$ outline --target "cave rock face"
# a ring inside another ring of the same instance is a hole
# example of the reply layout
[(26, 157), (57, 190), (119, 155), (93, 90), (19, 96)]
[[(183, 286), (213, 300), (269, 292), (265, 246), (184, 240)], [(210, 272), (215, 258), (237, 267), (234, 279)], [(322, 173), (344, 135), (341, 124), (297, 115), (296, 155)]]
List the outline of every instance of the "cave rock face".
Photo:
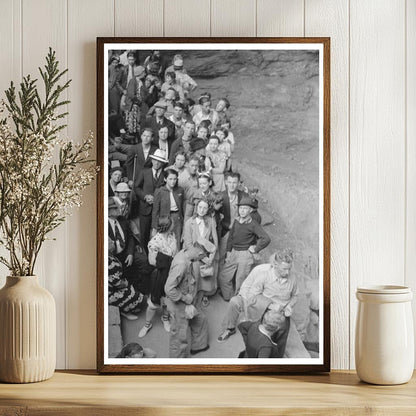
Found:
[(260, 188), (260, 210), (269, 223), (265, 230), (272, 236), (272, 243), (264, 255), (266, 262), (268, 254), (276, 248), (291, 247), (295, 253), (294, 272), (298, 275), (301, 291), (295, 318), (303, 328), (301, 335), (311, 341), (317, 338), (317, 324), (311, 329), (310, 310), (315, 310), (319, 292), (318, 278), (319, 252), (319, 52), (314, 50), (232, 50), (226, 51), (200, 50), (196, 51), (181, 51), (187, 71), (198, 83), (198, 93), (207, 91), (211, 93), (214, 107), (220, 97), (227, 97), (231, 103), (230, 111), (233, 132), (236, 139), (236, 148), (233, 157), (233, 167), (240, 171), (246, 185)]

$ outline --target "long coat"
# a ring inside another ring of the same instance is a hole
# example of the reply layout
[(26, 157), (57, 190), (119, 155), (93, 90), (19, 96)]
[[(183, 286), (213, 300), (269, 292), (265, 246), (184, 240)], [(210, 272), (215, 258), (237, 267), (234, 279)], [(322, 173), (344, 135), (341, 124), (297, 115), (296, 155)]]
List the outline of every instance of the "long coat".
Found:
[[(170, 214), (171, 208), (170, 191), (165, 187), (167, 186), (162, 186), (155, 191), (154, 197), (152, 217), (152, 228), (157, 229), (159, 217), (168, 217)], [(178, 213), (181, 221), (183, 221), (183, 206), (184, 192), (181, 187), (175, 187), (172, 192), (178, 209)]]
[[(115, 256), (123, 263), (128, 255), (133, 255), (134, 252), (135, 242), (133, 235), (132, 235), (128, 221), (122, 217), (117, 217), (117, 220), (122, 230), (124, 237), (124, 250), (119, 253)], [(108, 230), (108, 237), (116, 243), (116, 238), (112, 228), (109, 223)]]
[(147, 195), (154, 195), (157, 188), (163, 185), (164, 181), (162, 172), (160, 172), (157, 181), (154, 180), (152, 168), (144, 168), (139, 174), (137, 179), (138, 180), (134, 182), (133, 189), (135, 193), (139, 200), (139, 215), (151, 215), (154, 204), (152, 205), (147, 203), (144, 198)]

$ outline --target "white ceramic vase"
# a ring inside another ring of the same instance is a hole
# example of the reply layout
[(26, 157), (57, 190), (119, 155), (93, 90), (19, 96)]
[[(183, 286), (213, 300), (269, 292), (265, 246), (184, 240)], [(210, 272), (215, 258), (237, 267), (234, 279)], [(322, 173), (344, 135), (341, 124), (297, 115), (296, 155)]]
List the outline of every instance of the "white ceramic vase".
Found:
[(45, 289), (40, 287), (36, 276), (26, 276), (18, 277), (8, 276), (4, 287), (0, 291), (0, 381), (12, 383), (25, 383), (36, 382), (48, 379), (53, 375), (56, 363), (56, 314), (54, 297)]
[(355, 361), (357, 374), (362, 381), (373, 384), (388, 385), (400, 384), (408, 382), (412, 376), (414, 365), (414, 335), (411, 302), (413, 295), (410, 288), (402, 286), (376, 286), (367, 288), (358, 288), (356, 295), (359, 302), (356, 328), (355, 351)]

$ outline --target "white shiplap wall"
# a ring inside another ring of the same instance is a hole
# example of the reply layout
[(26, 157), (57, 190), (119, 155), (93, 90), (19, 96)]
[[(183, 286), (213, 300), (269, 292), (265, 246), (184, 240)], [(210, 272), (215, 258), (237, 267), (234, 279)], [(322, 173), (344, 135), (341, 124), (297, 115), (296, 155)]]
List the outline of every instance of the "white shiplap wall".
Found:
[[(416, 288), (416, 0), (243, 0), (0, 0), (0, 91), (6, 89), (10, 80), (20, 81), (22, 74), (35, 73), (50, 45), (55, 49), (63, 67), (69, 66), (69, 78), (73, 79), (68, 95), (70, 101), (67, 134), (76, 141), (95, 127), (96, 92), (95, 37), (103, 36), (331, 36), (331, 147), (332, 219), (331, 294), (332, 368), (354, 368), (355, 289), (357, 285), (387, 282), (409, 285)], [(58, 344), (58, 368), (95, 368), (95, 261), (96, 257), (95, 228), (95, 185), (85, 193), (84, 204), (54, 235), (58, 240), (46, 243), (40, 257), (37, 271), (43, 283), (54, 295), (57, 302)], [(3, 283), (6, 271), (1, 269)]]

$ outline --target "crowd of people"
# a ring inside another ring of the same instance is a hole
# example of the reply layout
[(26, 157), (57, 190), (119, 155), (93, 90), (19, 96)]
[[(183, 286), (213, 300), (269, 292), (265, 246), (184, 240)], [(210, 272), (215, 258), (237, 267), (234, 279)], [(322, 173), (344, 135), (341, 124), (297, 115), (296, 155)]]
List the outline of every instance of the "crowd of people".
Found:
[[(182, 358), (193, 356), (209, 348), (208, 331), (209, 323), (204, 312), (210, 307), (210, 298), (219, 293), (228, 304), (218, 342), (224, 342), (239, 329), (246, 347), (239, 357), (279, 358), (284, 356), (291, 323), (290, 319), (298, 292), (296, 280), (290, 273), (294, 257), (290, 250), (282, 250), (272, 255), (269, 263), (258, 265), (261, 251), (269, 245), (270, 238), (261, 225), (262, 220), (258, 210), (257, 189), (247, 189), (232, 164), (236, 141), (231, 130), (230, 103), (226, 97), (212, 98), (208, 91), (197, 95), (198, 85), (188, 72), (182, 54), (174, 55), (171, 62), (161, 51), (152, 51), (146, 56), (139, 56), (139, 51), (110, 51), (108, 68), (108, 265), (109, 304), (117, 306), (125, 319), (134, 320), (144, 313), (146, 321), (137, 334), (143, 339), (152, 328), (156, 314), (160, 314), (164, 329), (169, 335), (169, 358)], [(131, 356), (125, 351), (135, 351), (134, 356), (146, 356), (140, 348), (129, 344), (119, 356)], [(147, 356), (154, 356), (150, 350)]]

